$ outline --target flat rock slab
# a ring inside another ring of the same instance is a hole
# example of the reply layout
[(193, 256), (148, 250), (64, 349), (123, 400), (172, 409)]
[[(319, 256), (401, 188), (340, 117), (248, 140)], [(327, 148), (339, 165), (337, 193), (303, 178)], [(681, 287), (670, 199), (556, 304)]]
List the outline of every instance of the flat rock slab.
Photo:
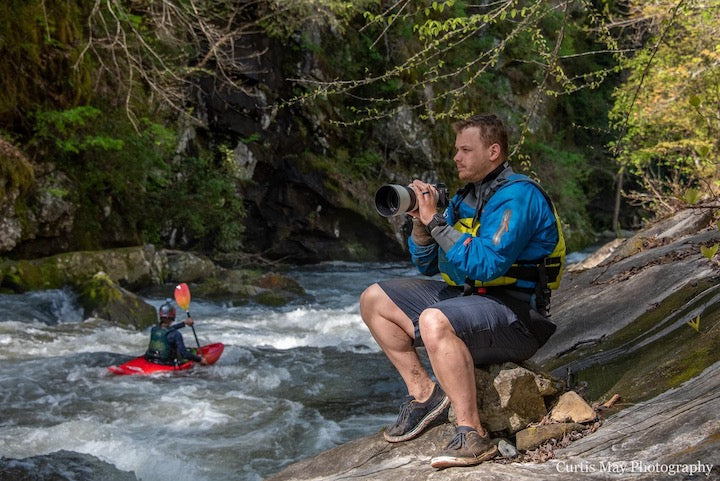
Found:
[[(314, 457), (294, 464), (267, 480), (271, 481), (290, 480), (333, 480), (358, 479), (378, 481), (426, 480), (525, 481), (582, 479), (601, 480), (720, 480), (720, 388), (720, 363), (716, 363), (701, 374), (677, 388), (666, 392), (652, 399), (627, 408), (611, 417), (595, 432), (554, 453), (556, 458), (541, 464), (487, 462), (475, 467), (434, 470), (429, 465), (430, 458), (441, 451), (455, 431), (448, 423), (431, 428), (416, 440), (392, 445), (384, 441), (381, 433), (350, 442)], [(693, 475), (687, 472), (692, 469), (699, 470)]]

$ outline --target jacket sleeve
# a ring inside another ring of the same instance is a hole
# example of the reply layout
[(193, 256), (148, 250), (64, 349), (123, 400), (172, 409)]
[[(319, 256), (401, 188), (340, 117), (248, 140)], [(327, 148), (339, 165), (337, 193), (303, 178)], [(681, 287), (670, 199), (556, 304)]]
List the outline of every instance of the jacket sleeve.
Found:
[(200, 362), (202, 360), (201, 357), (191, 352), (186, 348), (182, 334), (176, 329), (168, 333), (168, 341), (175, 346), (176, 351), (180, 359), (188, 359), (196, 362)]
[(411, 237), (408, 240), (408, 246), (412, 262), (420, 273), (424, 275), (431, 276), (439, 273), (438, 264), (438, 245), (437, 243), (421, 246), (416, 244)]
[(528, 247), (535, 233), (539, 231), (552, 213), (541, 192), (531, 184), (524, 182), (518, 182), (501, 189), (487, 201), (480, 218), (481, 223), (476, 237), (463, 233), (446, 251), (448, 262), (472, 279), (484, 282), (490, 281), (504, 275), (513, 263), (530, 252)]
[[(438, 249), (439, 247), (437, 242), (425, 246), (418, 245), (413, 241), (412, 236), (408, 238), (408, 247), (411, 257), (412, 262), (420, 273), (428, 276), (432, 276), (440, 272), (438, 264)], [(453, 206), (462, 201), (461, 195), (456, 194), (451, 200), (443, 215), (448, 223), (448, 227), (452, 230), (451, 226), (454, 221), (452, 217)]]
[(185, 325), (186, 325), (184, 321), (182, 321), (172, 325), (169, 329), (169, 331), (172, 331), (180, 329), (185, 327)]

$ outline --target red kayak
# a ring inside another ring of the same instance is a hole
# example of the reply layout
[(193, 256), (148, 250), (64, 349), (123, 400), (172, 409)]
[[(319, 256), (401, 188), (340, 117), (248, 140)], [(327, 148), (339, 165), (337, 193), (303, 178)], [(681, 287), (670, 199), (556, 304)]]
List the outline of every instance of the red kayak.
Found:
[[(189, 361), (179, 365), (169, 365), (153, 363), (140, 356), (119, 366), (112, 365), (108, 367), (109, 371), (115, 374), (124, 375), (142, 374), (143, 375), (152, 374), (158, 372), (185, 370), (192, 368), (195, 364), (200, 364), (193, 361)], [(214, 363), (220, 358), (225, 346), (221, 343), (214, 343), (200, 347), (203, 354), (209, 365)]]

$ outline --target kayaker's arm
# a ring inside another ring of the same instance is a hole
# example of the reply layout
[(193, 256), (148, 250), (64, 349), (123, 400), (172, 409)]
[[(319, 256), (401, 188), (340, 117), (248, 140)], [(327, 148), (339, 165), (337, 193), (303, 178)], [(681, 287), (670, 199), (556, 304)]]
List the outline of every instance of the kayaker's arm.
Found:
[(181, 322), (176, 323), (169, 327), (168, 330), (171, 331), (177, 330), (182, 328), (185, 327), (186, 323), (185, 321), (181, 321)]
[[(190, 351), (185, 347), (184, 340), (181, 334), (175, 329), (168, 333), (167, 337), (169, 344), (174, 345), (177, 353), (180, 358), (187, 359), (203, 364), (207, 364), (205, 358), (197, 355)], [(179, 323), (184, 326), (186, 323)]]

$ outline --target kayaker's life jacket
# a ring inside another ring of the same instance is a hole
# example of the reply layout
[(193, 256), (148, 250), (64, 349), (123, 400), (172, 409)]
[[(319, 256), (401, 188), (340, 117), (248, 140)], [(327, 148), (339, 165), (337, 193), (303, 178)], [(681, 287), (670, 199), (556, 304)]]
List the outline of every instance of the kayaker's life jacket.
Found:
[(171, 331), (166, 327), (158, 326), (153, 327), (151, 330), (150, 341), (145, 357), (156, 362), (165, 362), (170, 363), (175, 360), (175, 355), (167, 339), (167, 334)]
[[(482, 281), (466, 278), (464, 287), (467, 294), (475, 293), (479, 288), (481, 292), (486, 288), (507, 287), (517, 288), (521, 291), (533, 291), (533, 306), (540, 314), (549, 315), (550, 290), (559, 288), (565, 257), (565, 244), (560, 221), (556, 210), (548, 194), (540, 187), (538, 183), (526, 176), (512, 173), (512, 169), (506, 169), (492, 181), (491, 185), (486, 189), (472, 218), (459, 218), (459, 206), (467, 192), (460, 192), (460, 199), (453, 207), (454, 228), (459, 231), (475, 237), (480, 227), (480, 217), (483, 207), (488, 201), (500, 188), (513, 183), (526, 182), (533, 184), (543, 194), (555, 217), (558, 240), (551, 254), (541, 259), (516, 260), (504, 275), (488, 281)], [(449, 265), (445, 258), (445, 253), (441, 250), (439, 254), (439, 265), (443, 279), (450, 285), (460, 285), (442, 268)], [(527, 281), (536, 284), (534, 289), (523, 288), (518, 286), (518, 281)]]

